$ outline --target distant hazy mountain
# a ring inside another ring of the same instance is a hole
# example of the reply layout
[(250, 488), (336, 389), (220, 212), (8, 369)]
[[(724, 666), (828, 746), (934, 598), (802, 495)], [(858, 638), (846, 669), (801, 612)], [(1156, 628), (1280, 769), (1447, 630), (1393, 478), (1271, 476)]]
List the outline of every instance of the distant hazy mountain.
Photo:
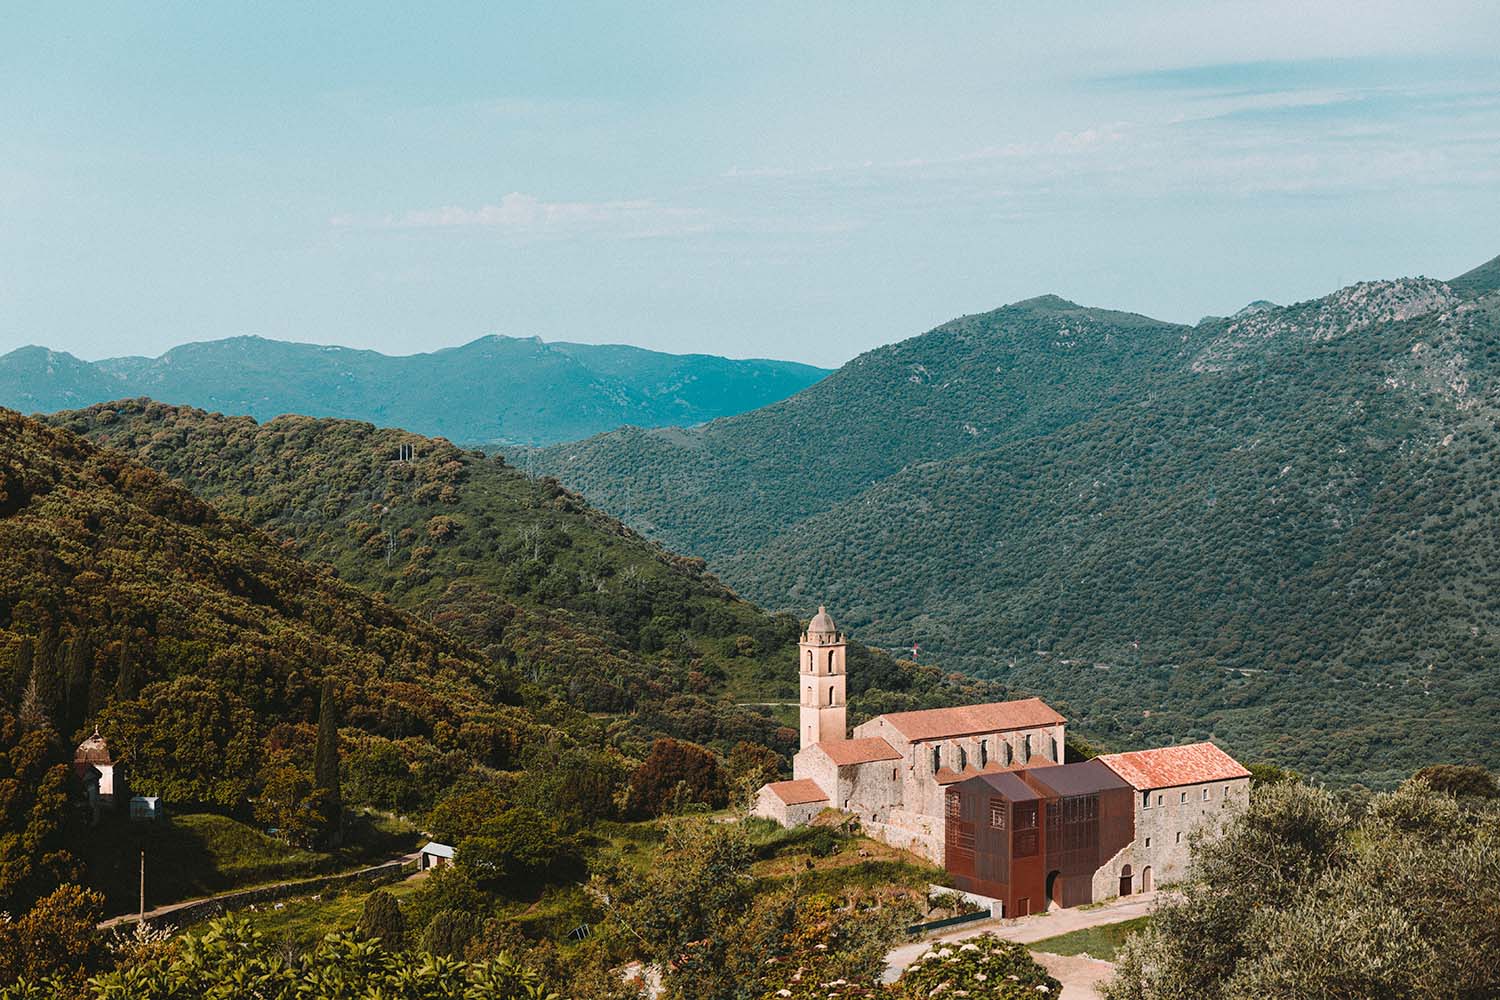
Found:
[(917, 338), (869, 352), (804, 392), (768, 407), (689, 430), (623, 430), (542, 451), (535, 460), (611, 512), (676, 549), (702, 556), (727, 583), (771, 608), (825, 603), (860, 634), (893, 646), (917, 642), (935, 661), (1069, 702), (1084, 730), (1127, 744), (1214, 736), (1249, 758), (1265, 757), (1338, 781), (1390, 782), (1433, 759), (1500, 761), (1500, 407), (1500, 260), (1448, 282), (1423, 279), (1366, 282), (1286, 308), (1264, 302), (1190, 327), (1075, 305), (1050, 295), (951, 322)]
[(626, 426), (690, 425), (752, 409), (784, 398), (824, 378), (826, 370), (785, 361), (728, 359), (709, 355), (673, 355), (625, 346), (598, 346), (489, 336), (460, 347), (400, 358), (367, 351), (242, 337), (183, 345), (157, 358), (126, 357), (92, 363), (38, 347), (26, 347), (0, 357), (0, 404), (25, 412), (47, 412), (136, 396), (264, 419), (287, 413), (366, 420), (465, 443), (547, 444)]

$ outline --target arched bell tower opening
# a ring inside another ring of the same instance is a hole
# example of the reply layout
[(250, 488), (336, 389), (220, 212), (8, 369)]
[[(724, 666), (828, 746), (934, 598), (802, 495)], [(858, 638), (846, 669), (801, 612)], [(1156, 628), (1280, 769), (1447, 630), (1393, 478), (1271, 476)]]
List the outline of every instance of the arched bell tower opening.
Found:
[(821, 606), (801, 638), (799, 646), (801, 670), (800, 687), (800, 746), (804, 748), (821, 741), (847, 739), (846, 722), (846, 644), (825, 607)]

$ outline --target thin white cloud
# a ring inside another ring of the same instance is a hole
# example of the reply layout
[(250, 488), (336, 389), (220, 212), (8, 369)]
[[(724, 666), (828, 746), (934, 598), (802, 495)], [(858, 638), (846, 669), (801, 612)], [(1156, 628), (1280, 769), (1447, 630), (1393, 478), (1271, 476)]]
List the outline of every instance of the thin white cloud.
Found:
[(1034, 142), (1014, 142), (987, 146), (952, 155), (933, 157), (914, 157), (892, 160), (867, 160), (802, 167), (791, 166), (731, 167), (722, 176), (730, 180), (796, 178), (874, 172), (894, 173), (956, 167), (1089, 152), (1124, 141), (1129, 129), (1128, 123), (1117, 122), (1074, 131), (1060, 131), (1049, 140)]
[(335, 228), (367, 228), (406, 230), (485, 229), (520, 235), (569, 235), (581, 233), (635, 237), (680, 234), (708, 229), (708, 222), (699, 211), (664, 205), (649, 199), (601, 201), (546, 201), (529, 194), (511, 191), (494, 203), (471, 207), (448, 205), (380, 216), (338, 215), (329, 220)]

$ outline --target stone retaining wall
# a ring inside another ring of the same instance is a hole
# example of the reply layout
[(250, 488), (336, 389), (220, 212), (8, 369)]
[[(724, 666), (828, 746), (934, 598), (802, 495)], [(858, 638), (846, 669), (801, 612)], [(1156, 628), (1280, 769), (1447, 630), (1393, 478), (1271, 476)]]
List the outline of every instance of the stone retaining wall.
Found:
[[(320, 892), (362, 881), (373, 887), (400, 880), (410, 862), (398, 860), (358, 871), (254, 888), (227, 893), (197, 901), (188, 902), (167, 913), (146, 917), (149, 924), (182, 928), (255, 904)], [(119, 919), (109, 926), (127, 929), (138, 921), (138, 916), (131, 915)]]

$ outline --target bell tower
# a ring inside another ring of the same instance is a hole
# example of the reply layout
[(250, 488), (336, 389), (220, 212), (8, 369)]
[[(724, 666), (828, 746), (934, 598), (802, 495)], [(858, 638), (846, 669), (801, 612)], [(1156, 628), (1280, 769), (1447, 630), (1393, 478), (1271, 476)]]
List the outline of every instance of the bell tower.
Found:
[(846, 722), (846, 644), (825, 608), (821, 606), (799, 642), (800, 672), (800, 744), (803, 749), (819, 741), (847, 739)]

